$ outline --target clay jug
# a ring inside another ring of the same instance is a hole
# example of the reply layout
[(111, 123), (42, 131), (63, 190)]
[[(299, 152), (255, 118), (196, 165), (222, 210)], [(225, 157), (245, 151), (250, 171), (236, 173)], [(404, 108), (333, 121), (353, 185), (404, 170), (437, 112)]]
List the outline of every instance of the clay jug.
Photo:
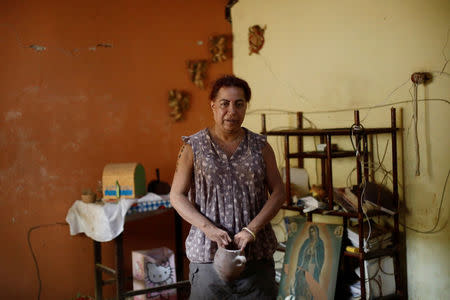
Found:
[(243, 250), (239, 249), (227, 249), (219, 247), (215, 254), (213, 266), (216, 271), (221, 279), (227, 282), (231, 281), (237, 278), (245, 268), (246, 258), (244, 255)]

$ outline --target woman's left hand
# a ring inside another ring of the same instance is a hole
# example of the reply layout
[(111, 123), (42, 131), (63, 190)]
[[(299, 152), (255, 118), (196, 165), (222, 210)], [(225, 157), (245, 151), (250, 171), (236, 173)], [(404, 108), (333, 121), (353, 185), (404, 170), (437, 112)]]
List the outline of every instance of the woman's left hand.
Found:
[(253, 242), (254, 239), (252, 235), (248, 232), (244, 230), (242, 230), (234, 236), (234, 242), (239, 248), (243, 250), (246, 246), (249, 243)]

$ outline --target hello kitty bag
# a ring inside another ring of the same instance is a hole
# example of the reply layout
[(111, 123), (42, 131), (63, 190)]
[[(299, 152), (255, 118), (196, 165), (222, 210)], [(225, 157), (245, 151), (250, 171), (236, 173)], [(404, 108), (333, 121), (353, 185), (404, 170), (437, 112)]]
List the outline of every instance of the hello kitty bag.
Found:
[[(156, 287), (177, 282), (176, 281), (176, 276), (173, 250), (163, 247), (161, 248), (146, 250), (132, 251), (133, 288), (135, 290), (139, 290), (147, 288)], [(164, 291), (150, 293), (146, 295), (142, 295), (134, 296), (134, 300), (157, 299), (176, 299), (177, 295), (175, 288), (170, 290), (162, 290)]]

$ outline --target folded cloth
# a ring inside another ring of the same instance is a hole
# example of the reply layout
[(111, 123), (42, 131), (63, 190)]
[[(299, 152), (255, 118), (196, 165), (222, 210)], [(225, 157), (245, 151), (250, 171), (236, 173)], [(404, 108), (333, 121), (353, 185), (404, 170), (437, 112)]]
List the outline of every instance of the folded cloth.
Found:
[(147, 193), (146, 195), (142, 197), (137, 200), (138, 203), (143, 202), (157, 201), (166, 200), (168, 201), (169, 199), (169, 194), (157, 195), (159, 194), (151, 193)]
[(127, 199), (123, 198), (117, 203), (107, 203), (103, 204), (87, 203), (77, 200), (68, 211), (66, 218), (67, 223), (70, 225), (70, 234), (75, 235), (79, 233), (84, 233), (89, 237), (98, 242), (105, 242), (110, 241), (117, 237), (124, 229), (125, 216), (128, 210), (136, 201), (136, 199)]
[(149, 212), (150, 211), (154, 211), (163, 208), (168, 208), (172, 207), (169, 200), (167, 200), (161, 199), (163, 200), (158, 200), (143, 202), (138, 202), (138, 203), (134, 205), (128, 210), (127, 215), (131, 215), (139, 213)]

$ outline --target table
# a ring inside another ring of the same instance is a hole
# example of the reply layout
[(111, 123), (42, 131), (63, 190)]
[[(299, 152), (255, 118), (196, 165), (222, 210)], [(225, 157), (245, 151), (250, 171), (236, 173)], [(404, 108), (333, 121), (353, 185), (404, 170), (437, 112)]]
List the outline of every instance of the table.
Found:
[[(168, 285), (133, 291), (125, 291), (124, 286), (123, 251), (123, 232), (114, 239), (115, 249), (115, 269), (106, 266), (102, 264), (102, 256), (101, 251), (102, 243), (97, 241), (93, 240), (94, 256), (95, 284), (95, 300), (103, 300), (103, 286), (116, 283), (116, 299), (121, 300), (129, 297), (167, 289), (185, 287), (189, 286), (189, 280), (181, 281)], [(176, 247), (175, 252), (176, 275), (178, 280), (183, 279), (183, 252), (182, 229), (182, 219), (175, 210), (174, 214)], [(173, 208), (163, 208), (152, 211), (149, 211), (141, 213), (137, 213), (126, 216), (125, 223), (144, 218), (150, 217), (173, 210)], [(114, 278), (103, 280), (102, 273), (107, 273)]]

